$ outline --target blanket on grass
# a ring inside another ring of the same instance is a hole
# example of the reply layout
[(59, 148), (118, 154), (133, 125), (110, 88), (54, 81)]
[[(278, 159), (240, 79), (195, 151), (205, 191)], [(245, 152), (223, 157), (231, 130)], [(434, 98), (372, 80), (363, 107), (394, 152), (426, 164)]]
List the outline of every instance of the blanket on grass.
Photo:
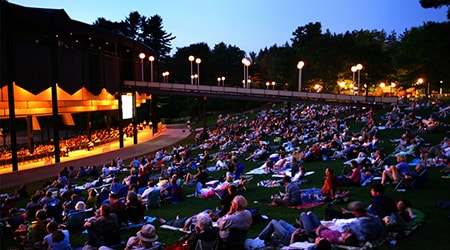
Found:
[[(129, 229), (140, 228), (145, 224), (152, 223), (157, 219), (156, 217), (146, 216), (144, 216), (144, 220), (140, 223), (136, 223), (127, 222), (127, 224), (125, 225), (121, 225), (121, 230)], [(82, 231), (82, 234), (86, 234), (88, 233), (87, 229), (86, 229)]]
[[(318, 206), (324, 204), (324, 202), (311, 202), (309, 203), (304, 203), (300, 205), (294, 206), (288, 206), (288, 208), (299, 209), (297, 210), (308, 209), (313, 208)], [(266, 205), (270, 206), (279, 206), (273, 202), (272, 202)]]

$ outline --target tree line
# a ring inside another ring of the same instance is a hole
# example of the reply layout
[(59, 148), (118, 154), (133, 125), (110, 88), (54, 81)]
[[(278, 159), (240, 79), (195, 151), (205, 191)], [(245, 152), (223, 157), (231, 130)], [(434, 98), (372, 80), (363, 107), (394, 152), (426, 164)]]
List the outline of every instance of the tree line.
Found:
[[(264, 48), (257, 52), (248, 53), (235, 46), (227, 45), (224, 41), (211, 48), (205, 43), (198, 43), (179, 48), (171, 55), (171, 41), (176, 37), (164, 30), (162, 18), (157, 14), (149, 18), (133, 11), (124, 21), (113, 22), (100, 18), (93, 24), (141, 42), (153, 49), (158, 56), (154, 64), (156, 81), (163, 81), (161, 72), (170, 71), (170, 82), (190, 84), (191, 71), (188, 58), (191, 54), (200, 59), (201, 85), (217, 85), (222, 83), (216, 78), (224, 76), (224, 86), (243, 86), (243, 69), (242, 58), (248, 57), (252, 63), (248, 68), (251, 88), (267, 88), (266, 82), (276, 82), (275, 86), (270, 85), (270, 88), (291, 90), (298, 90), (299, 71), (296, 63), (301, 60), (306, 64), (302, 70), (302, 91), (317, 91), (313, 88), (318, 84), (323, 92), (332, 93), (350, 92), (354, 77), (351, 67), (357, 64), (363, 65), (360, 75), (361, 88), (368, 92), (375, 91), (380, 83), (395, 83), (397, 87), (407, 89), (417, 84), (418, 78), (424, 79), (425, 83), (418, 88), (437, 90), (442, 88), (444, 92), (449, 92), (450, 66), (450, 22), (427, 22), (419, 27), (414, 27), (399, 34), (393, 31), (389, 33), (383, 30), (360, 30), (348, 31), (342, 34), (324, 31), (320, 22), (311, 22), (294, 30), (289, 42)], [(213, 105), (230, 107), (232, 105), (242, 108), (241, 103), (218, 102)], [(186, 113), (196, 112), (197, 104), (183, 106), (188, 107)], [(189, 103), (190, 98), (166, 98)], [(182, 111), (166, 110), (179, 116)], [(424, 6), (436, 7), (427, 0)], [(159, 100), (161, 108), (167, 102)], [(196, 65), (194, 61), (194, 72), (196, 72)]]

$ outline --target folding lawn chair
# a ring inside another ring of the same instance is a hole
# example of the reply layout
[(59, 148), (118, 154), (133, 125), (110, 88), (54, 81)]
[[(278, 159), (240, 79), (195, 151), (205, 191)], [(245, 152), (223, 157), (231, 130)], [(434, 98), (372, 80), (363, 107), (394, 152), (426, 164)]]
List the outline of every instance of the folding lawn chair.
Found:
[(417, 176), (411, 179), (408, 179), (404, 177), (401, 177), (401, 178), (397, 185), (395, 186), (394, 190), (404, 189), (407, 188), (416, 189), (428, 179), (428, 168), (426, 167), (424, 167)]

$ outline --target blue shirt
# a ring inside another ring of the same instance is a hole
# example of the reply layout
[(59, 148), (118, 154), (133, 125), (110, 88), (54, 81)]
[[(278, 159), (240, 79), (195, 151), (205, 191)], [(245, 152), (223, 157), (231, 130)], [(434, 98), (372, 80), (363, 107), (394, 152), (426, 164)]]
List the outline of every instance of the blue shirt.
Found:
[(49, 234), (44, 237), (44, 241), (48, 244), (48, 249), (53, 250), (71, 250), (72, 248), (70, 244), (69, 235), (69, 231), (67, 230), (62, 230), (63, 235), (64, 233), (64, 238), (62, 241), (58, 242), (54, 242), (52, 238), (52, 234)]
[(405, 162), (399, 162), (396, 166), (396, 167), (398, 170), (399, 174), (403, 176), (404, 175), (409, 173), (410, 171), (409, 165)]
[(368, 216), (358, 218), (353, 222), (349, 225), (351, 232), (355, 234), (359, 240), (363, 242), (365, 241), (369, 241), (376, 240), (380, 238), (384, 235), (385, 231), (385, 227), (380, 219), (372, 215), (368, 214)]
[(301, 191), (297, 184), (291, 183), (290, 183), (285, 186), (286, 194), (285, 199), (289, 201), (289, 205), (301, 205), (302, 203), (301, 195)]

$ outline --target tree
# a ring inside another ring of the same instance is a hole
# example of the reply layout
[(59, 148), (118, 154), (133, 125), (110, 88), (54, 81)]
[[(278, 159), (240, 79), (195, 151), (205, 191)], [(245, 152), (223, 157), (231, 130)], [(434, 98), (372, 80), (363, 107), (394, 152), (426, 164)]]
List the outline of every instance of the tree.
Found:
[(113, 32), (119, 34), (123, 34), (124, 28), (124, 23), (122, 22), (114, 22), (104, 19), (106, 18), (101, 17), (96, 20), (93, 25), (97, 26), (102, 28)]
[(143, 42), (142, 35), (141, 36), (142, 30), (141, 24), (145, 18), (146, 17), (142, 17), (136, 10), (135, 12), (131, 12), (124, 22), (124, 27), (123, 34), (127, 37), (133, 39), (133, 40)]
[(400, 83), (406, 88), (411, 86), (411, 84), (416, 82), (418, 78), (424, 78), (430, 85), (430, 89), (436, 89), (441, 87), (448, 90), (448, 84), (440, 84), (441, 81), (445, 82), (448, 79), (450, 79), (450, 74), (447, 69), (450, 67), (450, 59), (445, 53), (450, 50), (450, 38), (448, 35), (450, 32), (450, 23), (441, 23), (427, 22), (424, 26), (412, 28), (411, 30), (405, 32), (400, 36), (401, 40), (396, 48), (394, 56), (394, 65), (401, 74), (399, 74)]
[[(213, 77), (224, 76), (226, 80), (225, 81), (225, 86), (241, 86), (240, 82), (242, 77), (242, 68), (241, 59), (245, 56), (245, 52), (235, 46), (228, 45), (223, 42), (215, 45), (212, 51), (210, 62), (212, 66), (211, 70), (213, 71)], [(249, 68), (249, 75), (252, 76), (251, 72), (252, 69)]]
[(311, 22), (307, 24), (308, 25), (298, 27), (293, 33), (292, 33), (294, 37), (291, 40), (293, 44), (294, 47), (300, 44), (301, 44), (313, 41), (316, 39), (320, 39), (322, 35), (322, 27), (320, 22), (311, 23), (313, 22)]
[[(445, 6), (449, 6), (450, 4), (450, 0), (419, 0), (420, 3), (423, 8), (439, 8)], [(447, 12), (447, 19), (450, 19), (450, 7)]]
[(116, 33), (121, 34), (129, 38), (142, 43), (153, 49), (158, 56), (158, 61), (163, 64), (168, 64), (169, 56), (171, 49), (171, 41), (176, 38), (171, 33), (167, 33), (163, 28), (162, 19), (159, 15), (155, 15), (149, 18), (141, 15), (136, 11), (131, 13), (126, 17), (125, 21), (119, 22), (112, 22), (100, 17), (93, 24)]
[(141, 25), (142, 33), (141, 38), (143, 43), (147, 45), (155, 51), (158, 56), (160, 61), (164, 62), (169, 56), (171, 49), (171, 41), (176, 38), (172, 33), (167, 33), (163, 28), (162, 19), (159, 15), (155, 15), (150, 18), (143, 17), (141, 21), (142, 21)]

